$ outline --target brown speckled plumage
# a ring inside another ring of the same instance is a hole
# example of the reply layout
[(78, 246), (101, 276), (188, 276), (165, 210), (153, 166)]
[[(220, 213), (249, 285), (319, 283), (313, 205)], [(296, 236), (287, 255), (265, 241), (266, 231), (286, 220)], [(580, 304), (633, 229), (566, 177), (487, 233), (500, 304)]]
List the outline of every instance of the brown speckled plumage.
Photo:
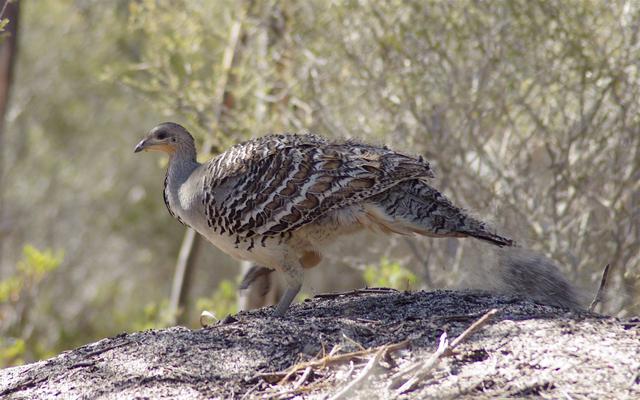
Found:
[[(222, 229), (243, 239), (259, 236), (272, 236), (288, 233), (317, 219), (328, 212), (355, 204), (382, 192), (408, 179), (433, 177), (429, 164), (418, 159), (380, 148), (353, 143), (339, 144), (330, 143), (316, 135), (269, 135), (235, 146), (206, 164), (207, 174), (204, 185), (204, 198), (209, 226), (215, 229)], [(225, 195), (217, 196), (220, 191)]]

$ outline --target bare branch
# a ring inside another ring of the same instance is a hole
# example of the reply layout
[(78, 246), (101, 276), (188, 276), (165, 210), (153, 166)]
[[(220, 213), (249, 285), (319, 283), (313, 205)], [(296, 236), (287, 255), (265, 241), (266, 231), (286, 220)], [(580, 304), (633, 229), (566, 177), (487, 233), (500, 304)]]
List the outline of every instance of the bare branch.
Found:
[(597, 291), (596, 295), (593, 300), (588, 309), (592, 313), (597, 305), (597, 304), (601, 302), (607, 282), (608, 275), (610, 270), (610, 264), (607, 264), (604, 269), (602, 275), (599, 287)]

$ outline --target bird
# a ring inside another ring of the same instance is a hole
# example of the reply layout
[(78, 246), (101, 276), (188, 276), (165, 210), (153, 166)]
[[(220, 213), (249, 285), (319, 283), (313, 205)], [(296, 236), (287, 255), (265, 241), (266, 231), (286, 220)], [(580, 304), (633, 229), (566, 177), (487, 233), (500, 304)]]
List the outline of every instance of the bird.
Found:
[(235, 145), (204, 163), (198, 163), (194, 137), (182, 126), (171, 121), (154, 126), (135, 148), (135, 152), (154, 151), (167, 153), (169, 157), (163, 192), (165, 204), (170, 214), (183, 224), (192, 228), (229, 256), (283, 273), (286, 288), (274, 311), (273, 316), (283, 316), (300, 290), (305, 270), (317, 266), (330, 244), (339, 238), (366, 229), (388, 234), (417, 235), (436, 237), (475, 238), (499, 247), (515, 246), (515, 240), (495, 233), (488, 225), (454, 204), (444, 195), (430, 185), (434, 172), (429, 162), (422, 157), (408, 154), (354, 140), (336, 141), (312, 134), (271, 134), (252, 139)]

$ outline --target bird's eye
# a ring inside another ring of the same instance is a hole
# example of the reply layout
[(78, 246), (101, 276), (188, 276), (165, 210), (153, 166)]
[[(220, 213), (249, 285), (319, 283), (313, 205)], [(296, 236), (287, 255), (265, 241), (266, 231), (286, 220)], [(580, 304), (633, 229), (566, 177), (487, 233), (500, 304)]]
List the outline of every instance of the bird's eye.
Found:
[(175, 142), (174, 143), (178, 140), (174, 137), (172, 137), (171, 140), (171, 142)]
[(166, 133), (162, 132), (161, 132), (157, 134), (157, 139), (162, 140), (166, 139), (167, 135)]

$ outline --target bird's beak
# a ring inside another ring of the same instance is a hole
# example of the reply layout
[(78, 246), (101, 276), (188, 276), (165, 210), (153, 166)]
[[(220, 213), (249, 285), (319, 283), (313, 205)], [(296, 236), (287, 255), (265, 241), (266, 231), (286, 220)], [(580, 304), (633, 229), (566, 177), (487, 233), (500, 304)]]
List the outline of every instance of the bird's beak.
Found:
[(137, 144), (135, 148), (134, 153), (137, 153), (145, 149), (147, 143), (146, 139), (143, 139)]
[(134, 150), (135, 154), (141, 151), (159, 152), (163, 152), (169, 154), (175, 153), (175, 146), (169, 144), (158, 140), (152, 137), (146, 137), (137, 144)]

